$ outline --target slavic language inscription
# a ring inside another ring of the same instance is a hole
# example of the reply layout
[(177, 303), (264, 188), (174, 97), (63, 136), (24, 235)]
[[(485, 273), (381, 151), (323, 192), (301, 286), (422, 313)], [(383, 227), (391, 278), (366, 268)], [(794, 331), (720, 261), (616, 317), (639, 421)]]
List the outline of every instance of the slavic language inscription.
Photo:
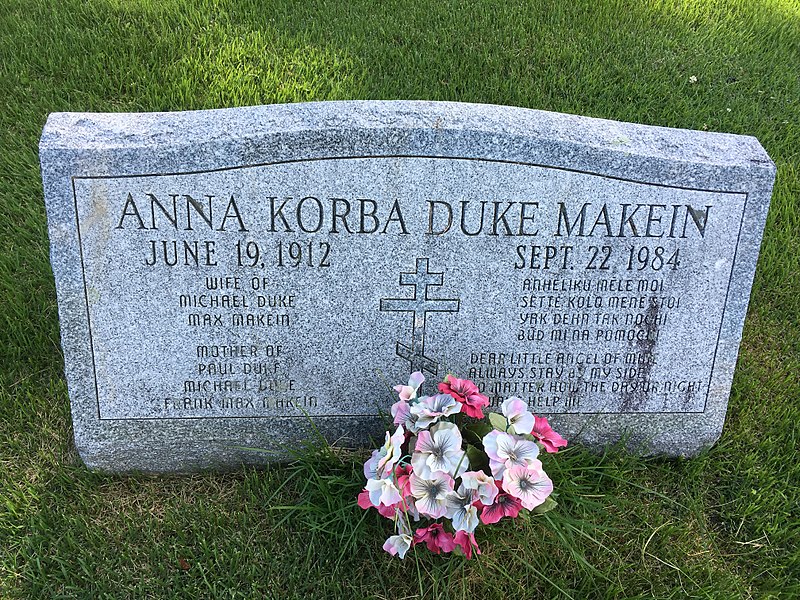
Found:
[[(496, 402), (511, 395), (525, 398), (533, 409), (552, 413), (703, 412), (737, 239), (745, 195), (655, 185), (521, 163), (396, 156), (308, 161), (200, 173), (76, 179), (74, 187), (92, 329), (100, 418), (110, 419), (364, 414), (388, 406), (343, 408), (332, 390), (384, 374), (399, 382), (413, 369), (434, 376), (452, 371), (473, 379)], [(105, 361), (133, 350), (136, 361)]]

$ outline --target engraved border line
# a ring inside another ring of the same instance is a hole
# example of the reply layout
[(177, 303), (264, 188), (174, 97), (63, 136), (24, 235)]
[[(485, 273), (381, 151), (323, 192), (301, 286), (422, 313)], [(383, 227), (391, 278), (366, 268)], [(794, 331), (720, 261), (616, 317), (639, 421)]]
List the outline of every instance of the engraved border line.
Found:
[[(726, 292), (704, 404), (703, 411), (686, 411), (631, 413), (606, 412), (553, 413), (560, 415), (672, 415), (705, 414), (715, 368), (722, 328), (724, 324), (734, 267), (736, 263), (749, 192), (702, 188), (657, 183), (571, 168), (510, 160), (460, 156), (397, 154), (399, 155), (367, 155), (302, 158), (190, 171), (161, 173), (83, 176), (71, 176), (80, 255), (86, 305), (90, 348), (94, 378), (98, 421), (144, 421), (222, 419), (265, 419), (306, 418), (306, 415), (252, 415), (233, 416), (227, 415), (200, 417), (195, 416), (179, 417), (138, 417), (106, 418), (101, 416), (99, 397), (85, 269), (81, 236), (81, 227), (78, 211), (78, 202), (75, 181), (80, 180), (126, 179), (208, 174), (238, 170), (297, 163), (345, 160), (382, 159), (393, 158), (428, 159), (499, 163), (541, 168), (593, 176), (614, 181), (620, 181), (670, 189), (734, 195), (744, 195), (744, 201), (739, 229)], [(374, 414), (315, 414), (307, 416), (318, 418), (337, 418), (378, 417)]]

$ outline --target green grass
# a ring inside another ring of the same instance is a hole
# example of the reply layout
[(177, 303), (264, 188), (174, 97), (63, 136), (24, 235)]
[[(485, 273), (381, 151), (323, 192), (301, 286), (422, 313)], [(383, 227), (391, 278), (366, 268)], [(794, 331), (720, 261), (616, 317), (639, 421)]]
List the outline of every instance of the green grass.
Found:
[[(414, 597), (733, 598), (800, 597), (800, 470), (797, 459), (800, 425), (800, 5), (796, 0), (646, 0), (372, 2), (220, 0), (5, 0), (0, 7), (0, 596), (12, 598), (277, 597), (407, 598)], [(358, 454), (324, 452), (285, 468), (183, 477), (117, 477), (87, 473), (72, 450), (68, 399), (62, 373), (57, 316), (38, 166), (37, 141), (48, 112), (178, 110), (282, 102), (371, 98), (416, 98), (506, 104), (652, 124), (756, 135), (779, 167), (723, 438), (714, 448), (691, 460), (641, 459), (614, 452), (600, 458), (575, 447), (549, 465), (561, 506), (546, 516), (485, 531), (480, 561), (444, 560), (418, 552), (402, 563), (381, 552), (386, 525), (353, 505), (361, 481)]]

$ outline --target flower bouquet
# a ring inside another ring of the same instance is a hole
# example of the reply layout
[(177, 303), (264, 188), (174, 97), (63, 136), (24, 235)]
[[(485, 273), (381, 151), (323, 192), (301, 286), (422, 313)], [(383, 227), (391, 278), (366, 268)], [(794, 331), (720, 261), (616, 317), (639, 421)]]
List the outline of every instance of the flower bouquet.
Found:
[(506, 517), (514, 518), (529, 511), (545, 512), (556, 505), (550, 497), (553, 486), (538, 457), (541, 448), (552, 454), (568, 443), (550, 427), (546, 419), (532, 415), (523, 399), (512, 397), (502, 402), (501, 413), (482, 413), (490, 402), (472, 381), (448, 375), (438, 386), (438, 395), (416, 397), (425, 377), (417, 371), (411, 375), (407, 386), (394, 386), (400, 399), (390, 408), (396, 431), (386, 433), (385, 444), (374, 452), (363, 467), (367, 483), (357, 500), (362, 509), (374, 508), (383, 516), (394, 521), (395, 533), (386, 540), (383, 549), (403, 559), (411, 547), (423, 543), (434, 553), (460, 552), (468, 558), (481, 553), (474, 535), (479, 524), (493, 524)]

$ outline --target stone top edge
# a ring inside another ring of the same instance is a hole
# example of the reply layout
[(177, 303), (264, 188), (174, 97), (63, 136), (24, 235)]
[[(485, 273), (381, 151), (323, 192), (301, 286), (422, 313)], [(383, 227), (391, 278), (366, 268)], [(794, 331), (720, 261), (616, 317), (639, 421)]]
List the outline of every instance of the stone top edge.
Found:
[(340, 132), (345, 130), (442, 133), (469, 133), (486, 136), (487, 142), (498, 136), (532, 142), (545, 141), (598, 150), (683, 162), (697, 162), (711, 165), (748, 167), (775, 171), (775, 166), (757, 139), (752, 136), (662, 127), (516, 107), (484, 104), (410, 100), (385, 101), (333, 101), (271, 105), (175, 112), (123, 113), (50, 113), (40, 141), (40, 151), (59, 150), (106, 150), (172, 146), (231, 141), (238, 139), (265, 139), (281, 134), (297, 135), (306, 132)]

